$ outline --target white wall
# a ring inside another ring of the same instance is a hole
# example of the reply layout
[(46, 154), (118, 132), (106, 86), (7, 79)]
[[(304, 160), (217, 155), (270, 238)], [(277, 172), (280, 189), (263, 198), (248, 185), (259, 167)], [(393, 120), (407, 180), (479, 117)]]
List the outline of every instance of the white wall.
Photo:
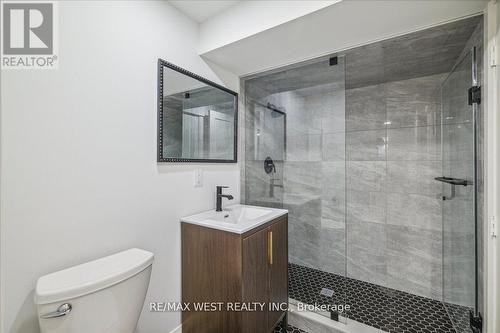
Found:
[[(495, 77), (496, 83), (495, 87), (497, 88), (495, 101), (497, 110), (496, 109), (497, 118), (496, 116), (497, 132), (500, 125), (500, 117), (497, 117), (500, 113), (499, 93), (498, 89), (500, 86), (500, 50), (499, 52), (500, 44), (500, 5), (496, 1), (496, 7), (497, 11), (496, 18), (496, 67)], [(498, 278), (500, 265), (500, 247), (498, 243), (498, 235), (495, 244), (494, 249), (496, 249), (496, 255), (493, 256), (496, 261), (494, 280), (496, 284), (494, 290), (496, 293), (496, 299), (494, 302), (494, 307), (492, 312), (493, 316), (492, 321), (495, 321), (494, 329), (498, 332), (500, 332), (500, 315), (498, 310), (500, 306), (500, 279)], [(500, 172), (499, 168), (500, 164), (500, 157), (497, 149), (496, 164), (495, 162), (497, 176), (496, 193), (495, 199), (499, 197), (500, 179), (498, 176)], [(500, 218), (500, 208), (497, 200), (495, 207), (496, 211), (496, 218), (497, 234), (500, 229), (498, 226), (498, 221)], [(500, 140), (497, 133), (497, 139), (495, 147), (498, 149), (500, 146)]]
[(202, 54), (223, 46), (248, 37), (287, 22), (329, 6), (343, 0), (317, 0), (313, 1), (279, 0), (267, 0), (265, 1), (242, 1), (222, 12), (202, 22), (200, 26), (199, 54)]
[[(490, 223), (495, 216), (498, 231), (498, 222), (500, 214), (499, 205), (500, 174), (499, 170), (500, 162), (500, 137), (498, 131), (500, 127), (500, 106), (498, 102), (500, 70), (500, 54), (497, 49), (500, 43), (500, 5), (493, 0), (488, 3), (486, 14), (485, 45), (485, 66), (484, 71), (486, 84), (484, 109), (485, 113), (485, 172), (488, 180), (485, 184), (486, 203), (486, 212), (484, 222), (486, 226), (485, 230), (484, 241), (486, 257), (484, 263), (484, 270), (486, 278), (484, 296), (484, 310), (485, 326), (482, 331), (489, 333), (500, 333), (500, 317), (498, 309), (500, 302), (500, 281), (498, 277), (500, 264), (500, 246), (498, 246), (498, 237), (493, 237)], [(497, 50), (496, 54), (491, 52), (495, 45)], [(491, 65), (495, 59), (497, 66)]]
[[(180, 231), (179, 218), (184, 215), (211, 208), (214, 204), (214, 186), (218, 184), (229, 185), (237, 203), (239, 199), (239, 171), (237, 165), (204, 165), (204, 187), (195, 189), (192, 184), (195, 165), (157, 165), (156, 159), (156, 62), (159, 57), (213, 80), (219, 81), (211, 68), (197, 56), (197, 25), (181, 15), (165, 1), (113, 1), (107, 2), (66, 1), (59, 4), (60, 64), (58, 71), (2, 71), (1, 75), (1, 223), (1, 279), (2, 333), (35, 333), (37, 328), (33, 294), (36, 279), (43, 274), (132, 247), (140, 247), (154, 252), (156, 256), (147, 301), (178, 301), (180, 297)], [(139, 326), (139, 332), (168, 332), (181, 323), (177, 313), (151, 313), (144, 311)], [(225, 79), (237, 83), (236, 78), (225, 72)]]

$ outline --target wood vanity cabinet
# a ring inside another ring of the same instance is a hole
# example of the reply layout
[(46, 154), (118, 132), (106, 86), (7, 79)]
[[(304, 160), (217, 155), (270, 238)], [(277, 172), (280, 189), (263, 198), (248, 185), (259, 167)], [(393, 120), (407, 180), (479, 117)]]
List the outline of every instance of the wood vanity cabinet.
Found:
[[(182, 333), (269, 333), (286, 314), (284, 310), (269, 311), (269, 303), (288, 303), (288, 235), (287, 214), (242, 234), (238, 234), (182, 222), (182, 302), (190, 304), (209, 302), (223, 302), (222, 311), (194, 311), (193, 306), (182, 313)], [(228, 303), (251, 304), (257, 302), (266, 304), (264, 311), (227, 311)]]

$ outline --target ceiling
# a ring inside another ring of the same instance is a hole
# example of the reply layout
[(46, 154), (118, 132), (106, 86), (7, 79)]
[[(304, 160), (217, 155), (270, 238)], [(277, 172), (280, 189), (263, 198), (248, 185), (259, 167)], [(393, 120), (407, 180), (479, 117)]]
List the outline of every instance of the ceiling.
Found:
[(231, 7), (240, 2), (235, 0), (173, 0), (168, 2), (171, 4), (193, 20), (200, 23), (226, 10)]

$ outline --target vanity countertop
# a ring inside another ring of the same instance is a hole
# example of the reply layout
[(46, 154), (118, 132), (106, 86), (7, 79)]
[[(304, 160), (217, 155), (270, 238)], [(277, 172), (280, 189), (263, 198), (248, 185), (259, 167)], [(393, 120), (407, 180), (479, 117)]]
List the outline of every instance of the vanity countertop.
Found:
[(268, 222), (276, 218), (287, 214), (289, 210), (238, 204), (225, 207), (221, 212), (216, 212), (215, 210), (211, 210), (186, 217), (181, 218), (181, 222), (193, 224), (221, 230), (238, 234), (242, 234)]

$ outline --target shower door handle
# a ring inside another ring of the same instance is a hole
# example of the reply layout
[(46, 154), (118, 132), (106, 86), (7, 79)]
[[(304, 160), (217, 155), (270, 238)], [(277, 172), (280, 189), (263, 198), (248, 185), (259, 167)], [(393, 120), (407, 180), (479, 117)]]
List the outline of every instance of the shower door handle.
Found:
[(458, 185), (465, 186), (471, 185), (474, 183), (473, 182), (463, 179), (448, 177), (435, 177), (434, 179), (441, 182), (446, 183), (451, 185), (451, 195), (448, 197), (444, 195), (442, 196), (442, 200), (450, 200), (454, 198), (456, 194), (456, 191), (455, 186), (460, 186)]

